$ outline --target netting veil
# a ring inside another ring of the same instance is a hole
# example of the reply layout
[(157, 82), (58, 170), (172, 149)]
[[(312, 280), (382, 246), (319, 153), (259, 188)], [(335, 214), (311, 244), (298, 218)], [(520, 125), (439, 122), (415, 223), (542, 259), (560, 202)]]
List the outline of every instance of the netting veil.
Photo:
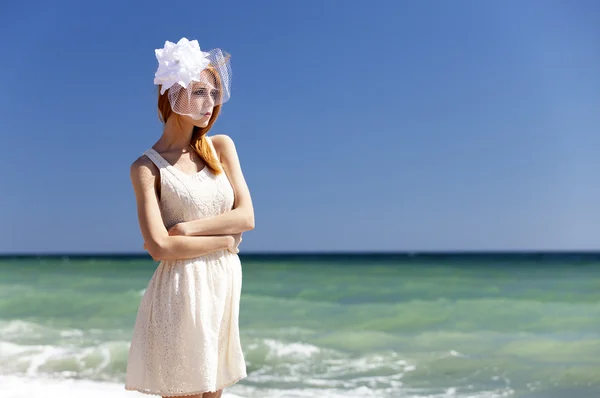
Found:
[(194, 119), (200, 119), (212, 111), (213, 107), (224, 103), (229, 100), (231, 93), (231, 79), (232, 75), (230, 63), (230, 55), (219, 49), (213, 49), (207, 52), (202, 52), (196, 39), (191, 41), (183, 37), (177, 44), (167, 41), (162, 49), (156, 49), (155, 52), (159, 65), (155, 74), (154, 83), (161, 86), (161, 94), (167, 93), (173, 111), (179, 114), (189, 116)]

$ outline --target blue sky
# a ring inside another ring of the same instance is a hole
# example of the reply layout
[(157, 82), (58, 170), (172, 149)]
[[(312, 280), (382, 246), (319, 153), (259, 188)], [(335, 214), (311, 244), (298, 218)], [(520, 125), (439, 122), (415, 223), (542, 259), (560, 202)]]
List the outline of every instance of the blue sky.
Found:
[(600, 24), (600, 2), (543, 0), (494, 2), (464, 1), (168, 1), (109, 2), (12, 2), (2, 7), (3, 56), (0, 64), (4, 93), (0, 98), (0, 125), (3, 177), (1, 203), (0, 253), (109, 252), (139, 252), (142, 243), (129, 176), (129, 165), (160, 137), (161, 127), (156, 115), (155, 49), (184, 37), (198, 40), (202, 49), (221, 48), (232, 54), (232, 94), (211, 134), (226, 133), (235, 140), (256, 210), (256, 229), (244, 235), (244, 252), (328, 251), (553, 250), (600, 249)]

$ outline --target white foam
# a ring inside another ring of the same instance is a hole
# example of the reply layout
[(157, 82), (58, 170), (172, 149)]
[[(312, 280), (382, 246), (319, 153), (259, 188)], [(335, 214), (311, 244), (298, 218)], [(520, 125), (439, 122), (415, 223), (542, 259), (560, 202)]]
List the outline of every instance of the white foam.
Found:
[(32, 322), (25, 321), (16, 319), (18, 320), (4, 321), (0, 321), (0, 337), (8, 339), (15, 337), (19, 337), (26, 336), (29, 338), (41, 338), (47, 332), (48, 328), (45, 327)]
[(269, 355), (273, 355), (275, 357), (292, 357), (296, 358), (305, 359), (310, 357), (320, 352), (320, 348), (313, 345), (299, 342), (293, 343), (283, 343), (283, 342), (271, 339), (264, 339), (264, 344), (270, 349)]
[[(125, 390), (121, 384), (69, 379), (62, 380), (43, 378), (29, 378), (17, 376), (0, 376), (0, 397), (5, 398), (103, 398), (109, 397), (114, 398), (147, 398), (151, 396), (135, 392)], [(241, 396), (224, 392), (223, 398), (243, 398)]]
[(31, 350), (31, 346), (25, 346), (16, 344), (9, 342), (0, 341), (0, 358), (5, 358), (11, 356), (16, 356), (23, 353), (27, 352)]
[(73, 329), (71, 330), (64, 330), (60, 331), (60, 336), (63, 337), (80, 337), (84, 335), (83, 331), (78, 329)]

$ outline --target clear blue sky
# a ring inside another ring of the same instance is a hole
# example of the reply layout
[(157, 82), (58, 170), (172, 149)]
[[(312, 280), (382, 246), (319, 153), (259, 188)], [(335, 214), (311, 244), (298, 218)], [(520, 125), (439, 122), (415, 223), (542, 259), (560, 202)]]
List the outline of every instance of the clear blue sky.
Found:
[(137, 252), (142, 246), (128, 166), (160, 137), (161, 127), (156, 115), (155, 49), (184, 36), (198, 41), (204, 51), (218, 46), (232, 54), (232, 94), (211, 134), (226, 133), (235, 140), (256, 209), (256, 229), (244, 235), (244, 251), (534, 250), (600, 249), (600, 2), (540, 0), (495, 2), (473, 1), (179, 1), (70, 1), (36, 1), (10, 2), (0, 8), (2, 45), (0, 115), (2, 158), (0, 252)]

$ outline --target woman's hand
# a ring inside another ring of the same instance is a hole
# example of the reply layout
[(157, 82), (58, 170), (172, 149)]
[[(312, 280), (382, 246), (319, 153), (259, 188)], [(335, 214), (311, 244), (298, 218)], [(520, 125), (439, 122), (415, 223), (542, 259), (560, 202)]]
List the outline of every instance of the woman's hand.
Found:
[(187, 232), (185, 226), (184, 228), (184, 223), (178, 223), (171, 227), (168, 231), (169, 236), (187, 236)]
[(234, 234), (230, 235), (233, 237), (233, 243), (228, 249), (231, 253), (235, 254), (239, 253), (239, 249), (238, 247), (242, 240), (242, 233), (236, 233), (238, 234)]

